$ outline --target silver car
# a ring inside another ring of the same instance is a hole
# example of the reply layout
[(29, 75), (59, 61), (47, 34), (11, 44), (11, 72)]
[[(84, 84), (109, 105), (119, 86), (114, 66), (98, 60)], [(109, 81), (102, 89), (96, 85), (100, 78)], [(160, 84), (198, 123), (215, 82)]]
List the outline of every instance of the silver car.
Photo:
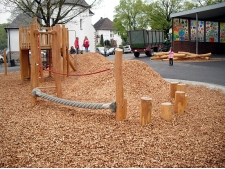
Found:
[(132, 53), (132, 51), (130, 45), (127, 45), (123, 47), (125, 55), (127, 53)]
[(96, 50), (96, 52), (105, 56), (109, 56), (109, 52), (108, 52), (107, 48), (103, 47), (97, 47)]

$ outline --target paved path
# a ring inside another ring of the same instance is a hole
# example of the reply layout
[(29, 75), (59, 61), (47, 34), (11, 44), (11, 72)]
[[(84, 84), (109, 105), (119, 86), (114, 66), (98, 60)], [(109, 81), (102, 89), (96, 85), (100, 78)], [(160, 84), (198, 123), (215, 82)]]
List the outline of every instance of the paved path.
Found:
[(195, 81), (210, 83), (225, 86), (225, 60), (220, 61), (216, 61), (196, 62), (177, 62), (175, 61), (173, 66), (169, 66), (168, 62), (164, 61), (153, 61), (146, 57), (142, 57), (144, 58), (136, 58), (146, 63), (162, 76), (164, 78), (177, 79)]

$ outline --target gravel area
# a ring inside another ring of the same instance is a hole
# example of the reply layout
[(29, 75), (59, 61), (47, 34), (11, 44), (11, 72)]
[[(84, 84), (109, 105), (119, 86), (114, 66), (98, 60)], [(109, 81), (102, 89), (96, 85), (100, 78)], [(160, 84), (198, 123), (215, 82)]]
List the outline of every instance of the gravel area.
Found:
[[(143, 62), (135, 60), (123, 60), (124, 93), (127, 103), (127, 118), (123, 121), (115, 121), (115, 115), (107, 109), (100, 110), (77, 108), (58, 104), (38, 97), (36, 106), (31, 106), (31, 86), (29, 80), (21, 81), (19, 72), (10, 73), (6, 76), (0, 73), (0, 167), (7, 167), (14, 168), (24, 167), (29, 168), (33, 167), (76, 168), (105, 167), (121, 168), (132, 167), (165, 168), (176, 167), (209, 168), (213, 167), (220, 168), (225, 168), (225, 93), (220, 89), (210, 89), (202, 85), (187, 84), (188, 106), (183, 115), (173, 114), (173, 120), (169, 122), (165, 121), (160, 117), (161, 109), (161, 103), (166, 102), (170, 102), (174, 105), (174, 100), (170, 98), (170, 84), (149, 66)], [(63, 98), (76, 101), (98, 103), (107, 103), (115, 100), (115, 82), (114, 69), (100, 73), (87, 76), (74, 76), (75, 72), (71, 71), (70, 76), (64, 81), (62, 81), (63, 92)], [(78, 56), (78, 70), (75, 74), (84, 74), (104, 70), (113, 66), (114, 63), (103, 56), (95, 53), (87, 53)], [(152, 122), (142, 127), (140, 124), (140, 111), (141, 97), (146, 97), (153, 98)], [(52, 77), (48, 77), (46, 72), (45, 81), (39, 86), (53, 86), (54, 82)], [(53, 88), (41, 90), (48, 94), (55, 96), (56, 94)]]

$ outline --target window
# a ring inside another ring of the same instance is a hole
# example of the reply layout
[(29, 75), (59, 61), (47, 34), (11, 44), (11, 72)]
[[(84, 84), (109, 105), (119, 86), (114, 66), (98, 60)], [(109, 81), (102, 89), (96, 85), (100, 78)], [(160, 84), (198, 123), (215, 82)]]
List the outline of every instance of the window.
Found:
[(80, 30), (82, 30), (82, 19), (80, 19)]
[(114, 35), (113, 31), (110, 31), (110, 38), (113, 38), (114, 36)]

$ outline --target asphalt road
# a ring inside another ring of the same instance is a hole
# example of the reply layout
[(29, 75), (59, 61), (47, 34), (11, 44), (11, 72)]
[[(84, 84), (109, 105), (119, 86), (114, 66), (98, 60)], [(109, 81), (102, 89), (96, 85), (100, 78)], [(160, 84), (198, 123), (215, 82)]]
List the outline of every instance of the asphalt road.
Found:
[[(169, 67), (169, 63), (165, 61), (149, 60), (151, 59), (143, 54), (139, 58), (135, 58), (133, 54), (123, 54), (123, 59), (133, 59), (142, 61), (146, 63), (162, 76), (163, 78), (172, 79), (176, 79), (201, 82), (215, 84), (225, 86), (225, 55), (218, 56), (213, 56), (211, 57), (218, 58), (223, 58), (219, 61), (215, 61), (197, 62), (182, 62), (174, 61), (174, 65)], [(111, 55), (107, 57), (110, 60), (114, 60), (114, 57), (115, 56)]]
[[(146, 63), (162, 76), (163, 78), (172, 79), (177, 79), (184, 80), (201, 82), (208, 83), (225, 86), (225, 55), (219, 56), (211, 56), (214, 57), (218, 57), (223, 58), (223, 60), (217, 61), (195, 62), (180, 62), (174, 61), (174, 65), (173, 66), (169, 66), (168, 62), (162, 61), (150, 60), (150, 58), (145, 56), (144, 54), (139, 57), (140, 58), (135, 58), (133, 54), (123, 54), (123, 59), (134, 59), (142, 61)], [(13, 67), (8, 67), (8, 72), (11, 72), (20, 71), (20, 67), (19, 66), (15, 66)], [(4, 73), (4, 65), (0, 65), (0, 73)], [(107, 57), (109, 60), (113, 61), (115, 56), (111, 55)]]

